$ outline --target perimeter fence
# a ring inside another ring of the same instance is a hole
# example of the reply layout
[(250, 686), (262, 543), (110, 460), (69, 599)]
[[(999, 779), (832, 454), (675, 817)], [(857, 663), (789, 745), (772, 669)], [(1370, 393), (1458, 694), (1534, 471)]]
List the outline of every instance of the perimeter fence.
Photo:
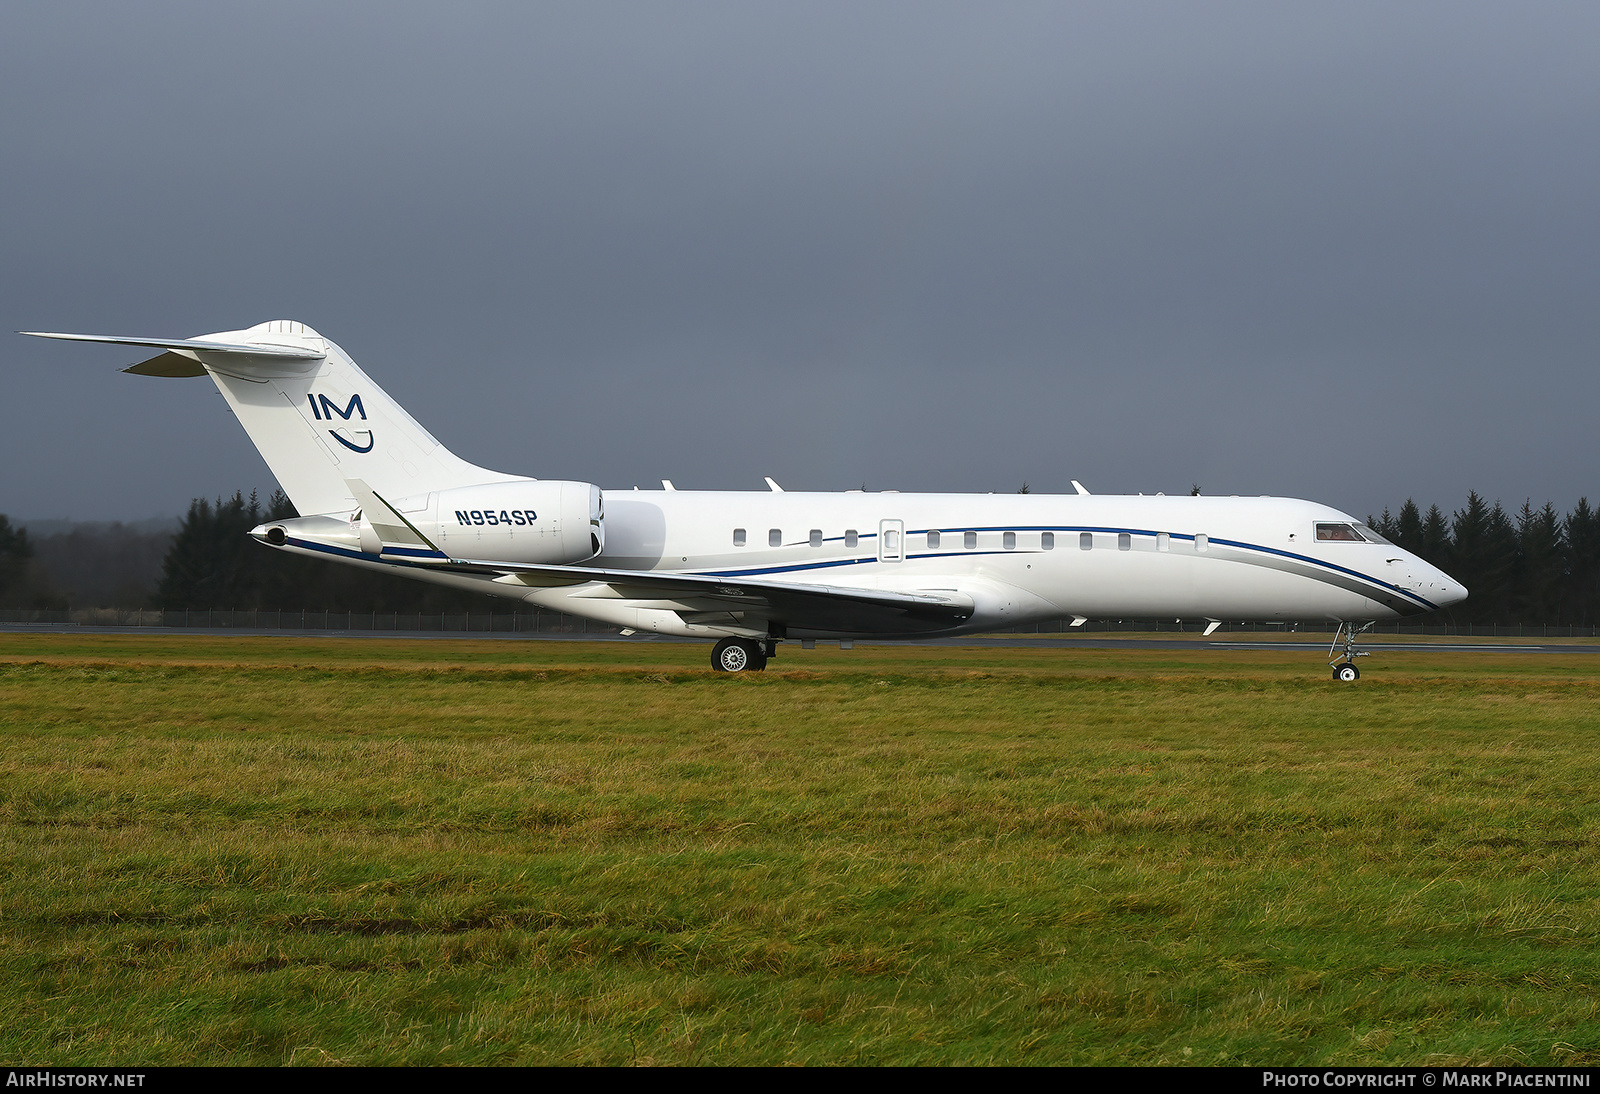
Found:
[[(0, 609), (0, 624), (133, 628), (305, 632), (407, 632), (514, 633), (530, 635), (617, 635), (619, 627), (553, 611), (437, 613), (298, 611), (111, 609), (94, 608), (62, 611)], [(1600, 627), (1590, 625), (1409, 623), (1397, 621), (1377, 624), (1367, 633), (1376, 634), (1524, 638), (1600, 638)], [(1065, 619), (1015, 627), (998, 633), (1028, 634), (1137, 633), (1202, 633), (1208, 622), (1092, 621), (1075, 628)], [(1273, 633), (1334, 634), (1334, 623), (1222, 623), (1214, 633)]]
[(533, 634), (618, 634), (618, 627), (554, 611), (510, 612), (423, 613), (328, 611), (324, 610), (270, 611), (219, 609), (194, 610), (132, 609), (96, 609), (66, 610), (0, 610), (0, 624), (19, 624), (135, 628), (196, 629), (233, 629), (296, 632), (513, 632)]

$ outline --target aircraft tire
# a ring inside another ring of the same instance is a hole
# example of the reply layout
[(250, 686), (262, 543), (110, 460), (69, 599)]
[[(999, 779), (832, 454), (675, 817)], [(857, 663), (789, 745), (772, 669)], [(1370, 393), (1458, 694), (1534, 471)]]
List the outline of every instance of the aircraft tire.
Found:
[(758, 645), (747, 640), (732, 638), (725, 638), (717, 643), (712, 654), (712, 665), (715, 670), (725, 672), (760, 671), (765, 667), (766, 659)]
[(1360, 675), (1358, 668), (1352, 663), (1345, 662), (1335, 667), (1333, 671), (1333, 679), (1340, 682), (1352, 682), (1358, 680)]

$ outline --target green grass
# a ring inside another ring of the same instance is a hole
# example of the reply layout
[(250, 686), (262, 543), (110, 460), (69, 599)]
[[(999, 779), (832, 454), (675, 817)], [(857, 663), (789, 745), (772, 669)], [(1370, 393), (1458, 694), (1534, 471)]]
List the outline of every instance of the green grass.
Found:
[(785, 651), (765, 675), (711, 674), (703, 646), (659, 644), (0, 634), (0, 1057), (17, 1064), (984, 1063), (1241, 1064), (1600, 1063), (1600, 805), (1600, 658), (1414, 651), (1371, 657), (1357, 686), (1335, 684), (1307, 653), (874, 647)]

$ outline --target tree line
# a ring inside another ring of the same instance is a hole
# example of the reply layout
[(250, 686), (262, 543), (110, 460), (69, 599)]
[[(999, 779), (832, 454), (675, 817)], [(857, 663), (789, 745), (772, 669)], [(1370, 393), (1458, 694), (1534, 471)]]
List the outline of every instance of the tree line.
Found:
[[(1464, 507), (1447, 515), (1437, 504), (1424, 511), (1410, 499), (1397, 512), (1367, 518), (1370, 526), (1392, 542), (1435, 565), (1467, 586), (1471, 596), (1440, 615), (1442, 623), (1600, 626), (1600, 513), (1585, 498), (1563, 516), (1548, 503), (1537, 510), (1527, 501), (1514, 514), (1472, 492)], [(256, 495), (194, 500), (162, 560), (159, 580), (146, 596), (149, 606), (168, 609), (310, 610), (417, 613), (484, 611), (484, 597), (398, 576), (267, 549), (247, 535), (256, 525), (297, 515), (288, 498), (278, 491), (263, 504)], [(42, 568), (28, 534), (0, 515), (0, 608), (60, 608), (69, 599)], [(108, 606), (85, 604), (81, 594), (71, 599), (79, 606)]]

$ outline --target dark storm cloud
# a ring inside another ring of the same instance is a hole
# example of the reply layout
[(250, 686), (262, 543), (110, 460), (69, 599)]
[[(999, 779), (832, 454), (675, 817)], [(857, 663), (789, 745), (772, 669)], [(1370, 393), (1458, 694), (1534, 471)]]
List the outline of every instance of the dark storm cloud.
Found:
[[(1452, 505), (1474, 488), (1512, 503), (1600, 494), (1589, 429), (1597, 394), (1595, 48), (1600, 14), (1587, 5), (712, 5), (8, 7), (0, 43), (0, 138), (5, 149), (3, 309), (11, 328), (186, 336), (292, 316), (337, 340), (451, 447), (505, 470), (628, 484), (753, 488), (769, 473), (791, 488), (1062, 489), (1073, 476), (1100, 490), (1266, 492), (1315, 497), (1363, 514), (1413, 496)], [(12, 340), (4, 346), (0, 510), (24, 516), (141, 517), (270, 478), (208, 384), (116, 376), (137, 352)]]

